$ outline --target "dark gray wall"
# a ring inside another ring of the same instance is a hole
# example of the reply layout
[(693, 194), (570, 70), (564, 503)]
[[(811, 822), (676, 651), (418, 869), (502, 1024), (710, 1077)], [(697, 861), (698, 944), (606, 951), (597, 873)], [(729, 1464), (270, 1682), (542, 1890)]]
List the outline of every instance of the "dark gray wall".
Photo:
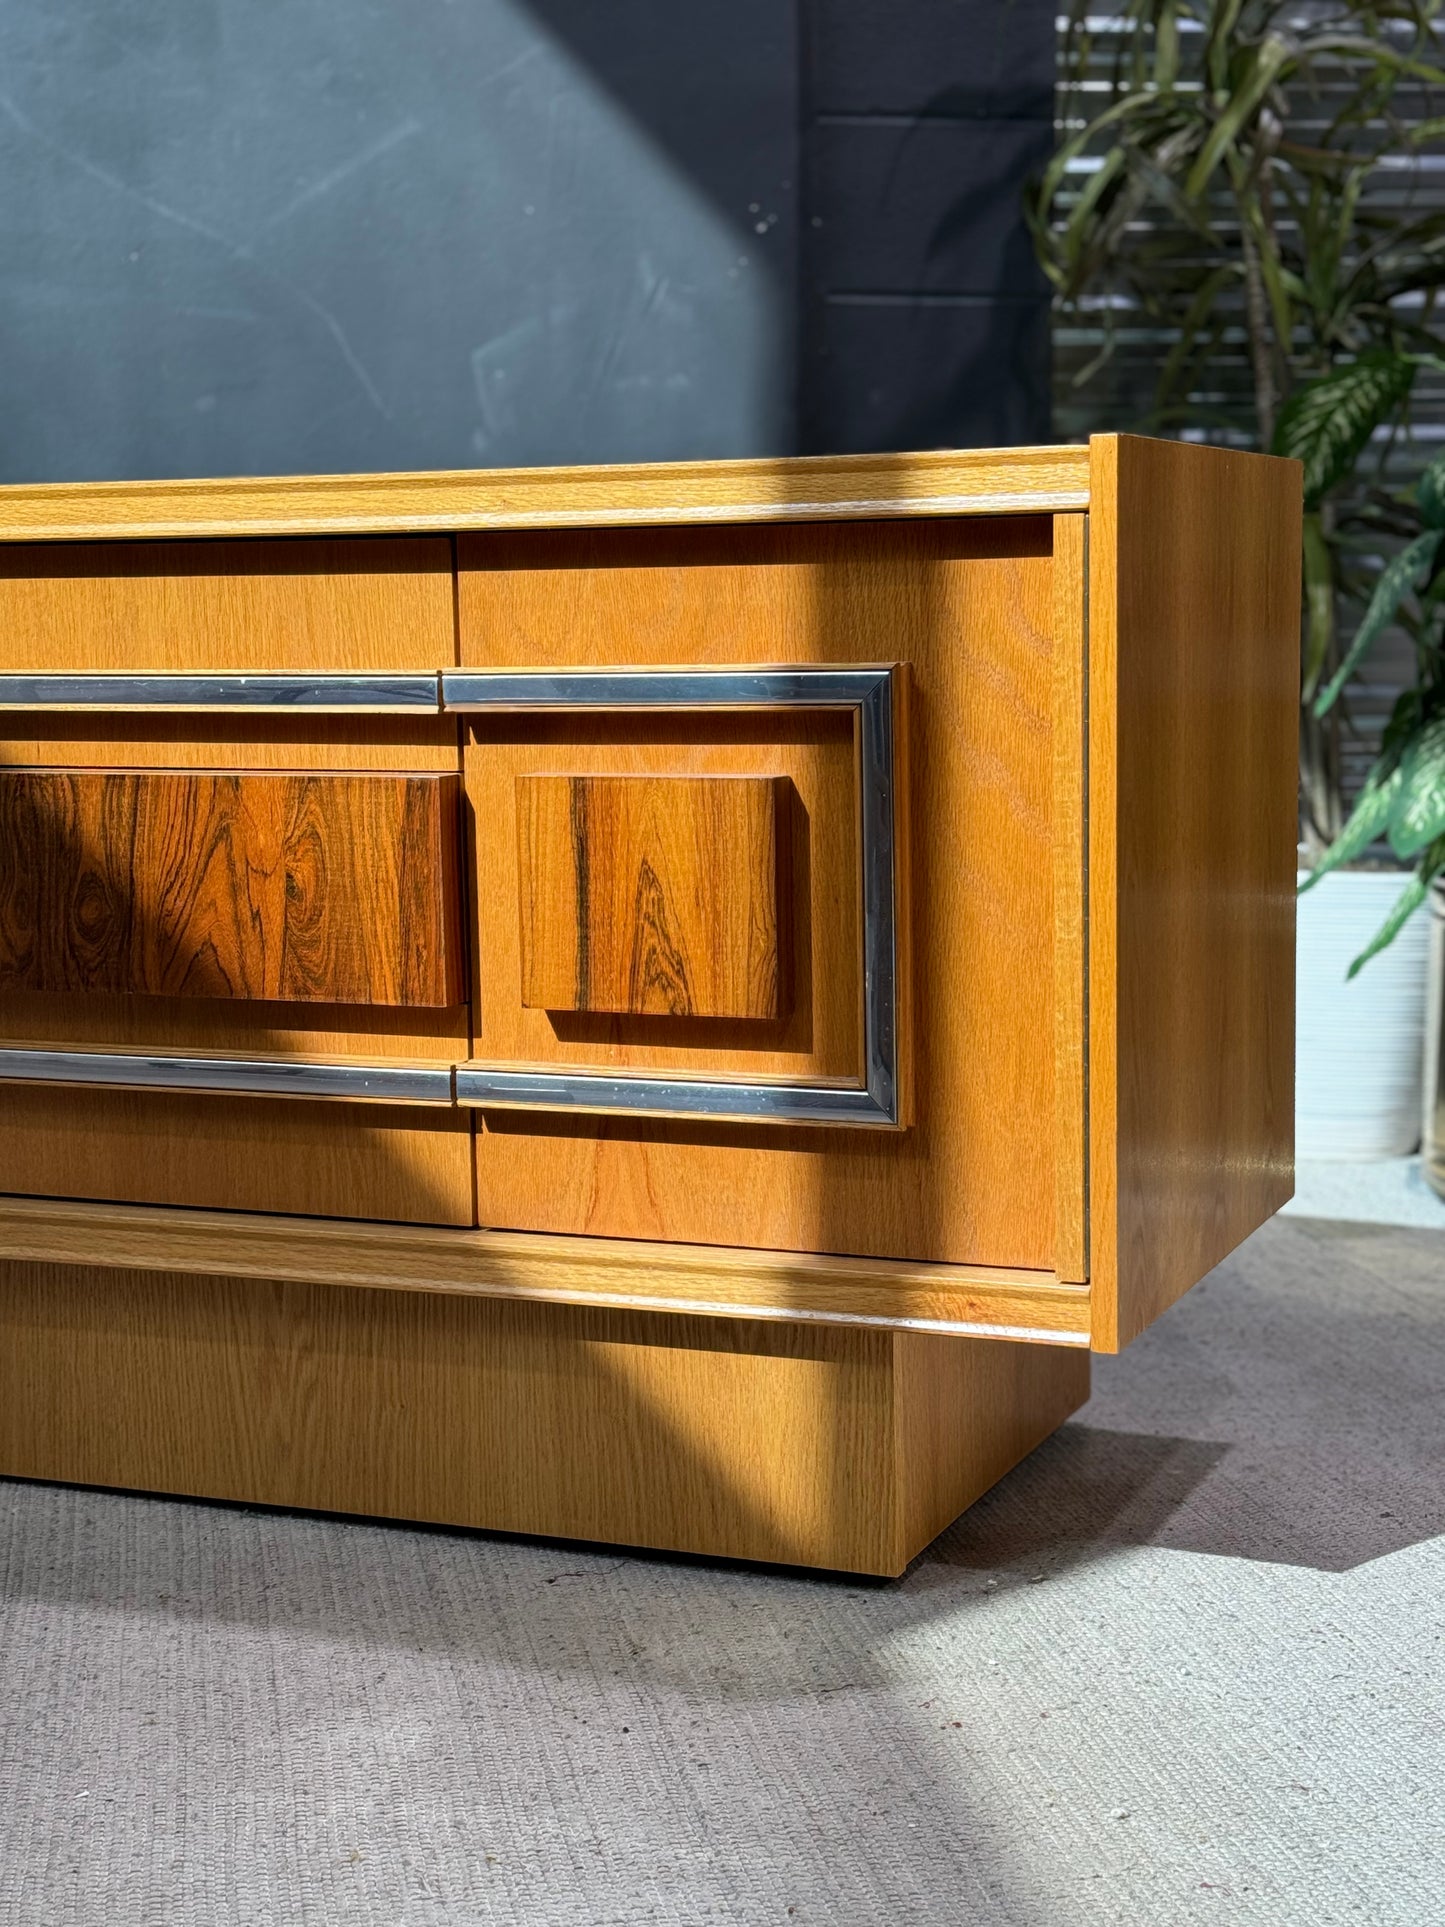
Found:
[(1044, 313), (1016, 219), (1019, 175), (1047, 142), (1053, 16), (1035, 0), (486, 0), (10, 0), (0, 12), (0, 479), (316, 471), (670, 457), (1028, 438), (1047, 423)]
[(801, 352), (802, 440), (817, 449), (1003, 445), (1047, 439), (1050, 429), (1049, 302), (1020, 210), (1023, 182), (1045, 164), (1053, 144), (1054, 8), (1037, 0), (807, 0), (804, 75), (805, 137)]

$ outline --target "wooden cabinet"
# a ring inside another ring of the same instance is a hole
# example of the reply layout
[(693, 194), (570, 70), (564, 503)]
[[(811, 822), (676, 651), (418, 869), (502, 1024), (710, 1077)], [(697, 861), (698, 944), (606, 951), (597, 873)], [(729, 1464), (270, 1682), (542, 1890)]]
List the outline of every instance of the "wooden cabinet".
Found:
[[(1087, 1350), (1125, 1344), (1290, 1194), (1298, 474), (1290, 462), (1105, 437), (1086, 448), (613, 470), (0, 490), (0, 1210), (10, 1262), (0, 1269), (0, 1469), (890, 1571), (1087, 1395)], [(108, 1416), (56, 1406), (109, 1356), (118, 1367)], [(521, 1415), (545, 1381), (542, 1444)], [(276, 1382), (259, 1432), (254, 1383)]]

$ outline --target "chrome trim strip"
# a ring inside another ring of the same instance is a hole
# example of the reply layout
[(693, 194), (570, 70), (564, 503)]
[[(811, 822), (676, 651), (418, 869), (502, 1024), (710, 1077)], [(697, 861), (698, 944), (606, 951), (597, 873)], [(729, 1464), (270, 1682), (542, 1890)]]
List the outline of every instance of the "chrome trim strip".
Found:
[(602, 710), (805, 707), (859, 707), (891, 673), (884, 667), (673, 668), (566, 671), (493, 670), (442, 671), (442, 706), (449, 711)]
[(0, 673), (0, 710), (65, 710), (249, 712), (267, 710), (343, 713), (437, 713), (440, 708), (439, 677), (434, 673), (362, 674), (208, 674), (24, 673)]
[(857, 1086), (606, 1074), (582, 1071), (525, 1071), (467, 1063), (458, 1065), (455, 1076), (457, 1104), (490, 1109), (567, 1111), (572, 1113), (625, 1114), (643, 1118), (741, 1120), (879, 1126), (890, 1122), (872, 1091)]
[(864, 1086), (635, 1076), (576, 1071), (542, 1072), (472, 1064), (458, 1067), (457, 1102), (486, 1108), (627, 1114), (642, 1117), (763, 1120), (896, 1127), (899, 1121), (893, 707), (895, 671), (886, 665), (793, 667), (442, 671), (442, 702), (448, 712), (607, 711), (842, 707), (857, 713), (860, 757), (860, 834), (863, 923)]
[(450, 1066), (313, 1063), (281, 1059), (223, 1058), (29, 1047), (0, 1049), (0, 1081), (173, 1091), (362, 1101), (410, 1105), (453, 1105), (453, 1074)]

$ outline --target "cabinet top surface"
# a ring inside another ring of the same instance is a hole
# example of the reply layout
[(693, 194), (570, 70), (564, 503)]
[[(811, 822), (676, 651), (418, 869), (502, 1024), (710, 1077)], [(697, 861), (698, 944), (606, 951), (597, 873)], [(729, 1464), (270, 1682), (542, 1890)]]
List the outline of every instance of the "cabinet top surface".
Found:
[(472, 530), (663, 525), (1059, 512), (1089, 507), (1089, 449), (1084, 444), (999, 450), (947, 450), (899, 454), (802, 457), (562, 468), (0, 486), (0, 542), (167, 539), (303, 535), (438, 533)]

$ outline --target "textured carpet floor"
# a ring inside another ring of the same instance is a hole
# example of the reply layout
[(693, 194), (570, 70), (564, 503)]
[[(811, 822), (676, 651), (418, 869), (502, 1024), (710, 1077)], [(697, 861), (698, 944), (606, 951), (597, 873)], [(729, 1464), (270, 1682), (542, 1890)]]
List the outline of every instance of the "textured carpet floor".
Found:
[(1100, 1364), (1094, 1403), (890, 1587), (14, 1483), (0, 1486), (0, 1922), (11, 1927), (257, 1927), (294, 1922), (439, 1927), (446, 1923), (1019, 1923), (1019, 1927), (1344, 1922), (1424, 1927), (1445, 1921), (1445, 1241), (1435, 1234), (1292, 1220), (1276, 1221), (1120, 1360)]

